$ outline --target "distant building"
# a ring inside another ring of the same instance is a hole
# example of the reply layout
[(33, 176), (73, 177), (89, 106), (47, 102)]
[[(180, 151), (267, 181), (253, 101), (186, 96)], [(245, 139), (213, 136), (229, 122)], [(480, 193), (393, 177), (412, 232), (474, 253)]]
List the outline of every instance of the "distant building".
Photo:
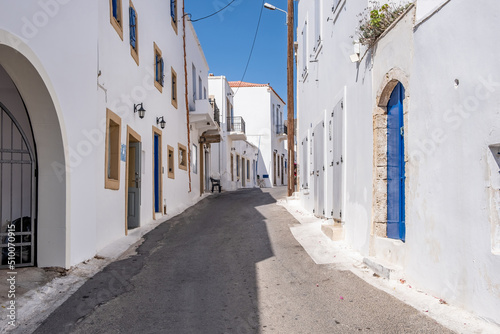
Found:
[(287, 129), (284, 120), (286, 113), (284, 109), (285, 103), (269, 84), (256, 84), (237, 81), (233, 81), (229, 83), (235, 93), (234, 102), (239, 114), (246, 120), (246, 128), (248, 140), (250, 142), (258, 148), (259, 152), (257, 163), (257, 177), (261, 186), (268, 187), (287, 185), (287, 176), (288, 160), (286, 147)]
[(225, 76), (212, 76), (208, 77), (209, 85), (209, 90), (211, 102), (218, 112), (221, 123), (221, 142), (212, 146), (211, 162), (213, 177), (221, 180), (222, 189), (227, 190), (235, 190), (241, 188), (251, 188), (256, 186), (256, 177), (255, 170), (258, 154), (258, 148), (247, 140), (247, 129), (246, 127), (247, 119), (241, 116), (238, 107), (235, 107), (233, 99), (234, 93), (229, 84)]
[(479, 4), (469, 1), (420, 0), (403, 10), (402, 15), (381, 35), (370, 49), (357, 43), (356, 31), (360, 19), (359, 14), (370, 15), (365, 9), (371, 1), (338, 1), (328, 2), (304, 0), (298, 3), (297, 32), (297, 76), (298, 126), (297, 133), (300, 197), (302, 205), (316, 215), (332, 219), (330, 229), (369, 261), (391, 269), (402, 269), (412, 286), (471, 311), (492, 322), (500, 323), (500, 159), (500, 117), (500, 71), (496, 65), (500, 54), (500, 47), (490, 41), (498, 39), (500, 2), (484, 1)]

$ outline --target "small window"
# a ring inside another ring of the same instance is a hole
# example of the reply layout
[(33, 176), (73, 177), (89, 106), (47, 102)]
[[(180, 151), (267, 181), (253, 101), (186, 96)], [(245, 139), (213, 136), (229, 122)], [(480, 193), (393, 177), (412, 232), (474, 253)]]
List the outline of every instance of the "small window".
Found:
[(231, 181), (234, 181), (234, 156), (235, 155), (231, 154), (230, 159), (231, 176)]
[(110, 20), (111, 24), (114, 28), (122, 40), (123, 40), (123, 34), (122, 13), (122, 3), (121, 5), (122, 0), (110, 0)]
[(171, 21), (173, 28), (177, 35), (177, 0), (170, 0)]
[(168, 177), (172, 179), (176, 178), (175, 177), (174, 168), (174, 148), (168, 145), (167, 144), (168, 156)]
[(192, 77), (193, 95), (193, 100), (196, 100), (197, 93), (196, 86), (197, 88), (196, 77), (196, 68), (194, 64), (192, 64)]
[(130, 42), (131, 54), (138, 66), (139, 64), (139, 59), (138, 54), (139, 50), (138, 39), (138, 21), (137, 14), (134, 7), (132, 2), (130, 0), (129, 14), (129, 18), (130, 38)]
[(197, 147), (194, 143), (192, 146), (191, 157), (192, 165), (192, 169), (194, 174), (197, 174)]
[(247, 180), (250, 180), (250, 162), (248, 159), (246, 162), (247, 167), (246, 165), (246, 168)]
[(198, 78), (198, 92), (199, 96), (198, 94), (198, 99), (200, 99), (201, 101), (202, 97), (202, 80), (200, 76)]
[(107, 109), (106, 133), (105, 154), (105, 189), (119, 190), (120, 166), (120, 152), (121, 144), (120, 146), (121, 134), (121, 119), (118, 115)]
[(182, 145), (183, 144), (178, 144), (178, 155), (179, 153), (178, 160), (178, 165), (180, 169), (187, 170), (187, 151), (186, 146)]
[(238, 155), (236, 155), (236, 166), (237, 176), (238, 180), (240, 176), (240, 166), (239, 168), (240, 156)]
[(206, 100), (207, 98), (207, 91), (205, 86), (204, 89), (204, 95), (203, 99)]
[(155, 80), (154, 84), (157, 89), (161, 92), (164, 85), (164, 61), (162, 57), (162, 52), (154, 42), (154, 53), (155, 75)]
[(272, 125), (274, 125), (275, 113), (275, 104), (272, 104)]
[(171, 70), (171, 94), (172, 96), (171, 101), (172, 105), (176, 108), (178, 107), (177, 98), (177, 78), (176, 73), (172, 67)]

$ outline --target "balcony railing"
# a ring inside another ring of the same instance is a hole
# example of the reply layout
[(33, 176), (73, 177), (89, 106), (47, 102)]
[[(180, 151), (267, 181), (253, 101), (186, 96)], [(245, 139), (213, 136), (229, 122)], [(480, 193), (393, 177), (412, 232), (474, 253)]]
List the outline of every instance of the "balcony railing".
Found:
[(276, 125), (276, 134), (279, 135), (283, 134), (287, 134), (287, 126), (285, 125)]
[(245, 133), (245, 122), (241, 116), (232, 117), (228, 116), (227, 119), (227, 131), (230, 132), (240, 132)]
[(220, 111), (215, 101), (215, 99), (211, 98), (210, 97), (209, 101), (212, 107), (213, 112), (214, 120), (219, 126), (220, 128)]

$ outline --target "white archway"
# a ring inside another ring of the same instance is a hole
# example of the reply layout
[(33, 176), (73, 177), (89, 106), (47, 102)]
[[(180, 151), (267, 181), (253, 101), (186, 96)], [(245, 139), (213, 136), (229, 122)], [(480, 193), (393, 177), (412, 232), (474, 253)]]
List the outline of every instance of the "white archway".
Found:
[(26, 106), (31, 122), (37, 150), (38, 162), (38, 178), (37, 265), (41, 267), (53, 266), (69, 268), (70, 264), (69, 231), (70, 233), (69, 204), (67, 197), (69, 193), (69, 176), (68, 172), (63, 175), (56, 173), (55, 167), (67, 166), (66, 158), (67, 144), (62, 113), (54, 89), (46, 72), (40, 61), (28, 45), (16, 36), (6, 31), (0, 29), (0, 64), (8, 74), (16, 86)]

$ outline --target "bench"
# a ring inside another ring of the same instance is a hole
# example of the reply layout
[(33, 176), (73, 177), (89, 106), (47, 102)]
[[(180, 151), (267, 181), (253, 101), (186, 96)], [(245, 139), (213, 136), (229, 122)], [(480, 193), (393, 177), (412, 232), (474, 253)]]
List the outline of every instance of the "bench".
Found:
[(221, 190), (221, 186), (220, 179), (215, 179), (211, 177), (210, 176), (210, 180), (212, 184), (211, 192), (213, 193), (214, 189), (214, 187), (218, 187), (219, 191), (220, 194)]

